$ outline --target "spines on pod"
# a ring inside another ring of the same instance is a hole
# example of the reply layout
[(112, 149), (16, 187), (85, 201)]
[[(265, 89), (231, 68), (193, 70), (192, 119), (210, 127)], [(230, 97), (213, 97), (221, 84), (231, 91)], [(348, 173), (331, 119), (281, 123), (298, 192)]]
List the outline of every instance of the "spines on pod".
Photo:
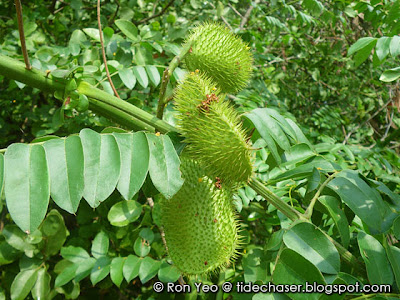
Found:
[(246, 182), (252, 174), (252, 150), (246, 139), (246, 133), (242, 128), (239, 116), (229, 102), (224, 100), (225, 96), (220, 91), (211, 80), (199, 72), (192, 72), (187, 75), (182, 83), (178, 86), (175, 96), (175, 102), (176, 108), (179, 113), (178, 118), (178, 124), (187, 144), (187, 151), (194, 159), (198, 160), (203, 164), (210, 175), (220, 178), (224, 183), (231, 184), (232, 186)]
[(174, 264), (186, 276), (201, 275), (207, 275), (212, 272), (225, 267), (237, 257), (240, 240), (238, 233), (239, 225), (232, 203), (232, 193), (229, 187), (226, 187), (215, 179), (206, 176), (203, 168), (195, 161), (186, 157), (181, 157), (181, 171), (185, 182), (177, 194), (170, 199), (162, 198), (161, 203), (161, 221), (164, 231), (168, 253)]
[(191, 43), (191, 48), (189, 52), (185, 57), (185, 63), (190, 72), (198, 69), (208, 75), (220, 88), (223, 93), (234, 93), (243, 89), (247, 84), (251, 76), (253, 59), (249, 48), (242, 40), (227, 29), (224, 25), (216, 23), (203, 23), (194, 29), (186, 40), (186, 43)]

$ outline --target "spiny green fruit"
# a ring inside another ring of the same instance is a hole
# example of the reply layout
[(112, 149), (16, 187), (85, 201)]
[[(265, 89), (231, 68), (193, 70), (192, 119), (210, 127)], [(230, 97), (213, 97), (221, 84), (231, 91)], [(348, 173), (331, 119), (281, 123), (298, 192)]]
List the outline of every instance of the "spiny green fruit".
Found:
[(161, 213), (161, 221), (164, 231), (168, 254), (178, 269), (186, 275), (206, 275), (211, 272), (225, 267), (237, 257), (240, 240), (238, 234), (239, 224), (232, 205), (232, 193), (230, 189), (216, 180), (206, 176), (203, 168), (195, 161), (189, 158), (181, 156), (181, 172), (185, 181), (182, 187), (176, 195), (170, 199), (163, 198), (160, 203)]
[(225, 183), (233, 185), (245, 182), (249, 179), (252, 174), (252, 150), (250, 146), (246, 141), (247, 137), (245, 132), (242, 128), (239, 116), (229, 102), (224, 100), (224, 96), (211, 80), (204, 75), (197, 72), (192, 72), (187, 75), (184, 80), (177, 88), (175, 96), (175, 101), (176, 109), (179, 113), (178, 118), (178, 124), (187, 144), (187, 150), (189, 155), (203, 164), (210, 175), (218, 177)]
[(204, 23), (193, 30), (187, 39), (185, 43), (192, 43), (191, 48), (185, 58), (185, 63), (190, 72), (197, 69), (207, 74), (220, 88), (223, 93), (234, 93), (243, 89), (247, 84), (250, 78), (252, 70), (252, 56), (249, 48), (240, 38), (235, 35), (224, 26), (216, 23)]

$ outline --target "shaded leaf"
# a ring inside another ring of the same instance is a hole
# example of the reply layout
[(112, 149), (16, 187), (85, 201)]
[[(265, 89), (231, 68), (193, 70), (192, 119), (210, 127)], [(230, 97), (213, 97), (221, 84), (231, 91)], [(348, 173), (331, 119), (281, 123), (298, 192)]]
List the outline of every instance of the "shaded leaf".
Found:
[(396, 247), (391, 245), (387, 245), (387, 247), (385, 249), (392, 269), (394, 274), (395, 282), (397, 286), (400, 286), (400, 249)]
[(118, 73), (119, 77), (128, 89), (133, 89), (136, 83), (136, 78), (133, 73), (132, 69), (124, 68), (123, 68), (118, 71)]
[(40, 145), (13, 144), (7, 148), (5, 156), (5, 174), (8, 174), (5, 178), (5, 191), (7, 207), (10, 214), (14, 222), (25, 232), (31, 232), (38, 228), (45, 216), (49, 201), (50, 191), (48, 171), (44, 148)]
[(361, 38), (354, 43), (349, 49), (347, 55), (349, 56), (358, 51), (372, 44), (373, 42), (375, 45), (376, 41), (376, 38), (370, 37), (363, 37), (365, 38)]
[(1, 198), (4, 182), (4, 158), (3, 154), (0, 153), (0, 196)]
[(138, 30), (136, 26), (131, 22), (127, 20), (123, 19), (120, 19), (115, 21), (116, 26), (129, 38), (135, 41), (137, 40)]
[(313, 263), (321, 272), (329, 274), (337, 274), (340, 270), (340, 257), (335, 247), (323, 233), (316, 227), (312, 224), (308, 223), (299, 223), (288, 230), (283, 236), (283, 240), (287, 247), (295, 251)]
[(123, 268), (123, 273), (124, 277), (128, 283), (139, 275), (139, 271), (142, 260), (138, 257), (133, 255), (129, 255), (126, 259)]
[(158, 86), (159, 82), (160, 84), (161, 79), (160, 75), (158, 71), (157, 67), (150, 65), (146, 65), (145, 68), (147, 72), (149, 78), (151, 82), (152, 82), (154, 86)]
[(37, 279), (35, 285), (33, 286), (32, 293), (33, 298), (38, 300), (45, 299), (50, 292), (51, 290), (50, 285), (51, 277), (47, 272), (45, 268), (40, 268), (37, 273)]
[(391, 82), (397, 80), (399, 77), (400, 79), (400, 67), (397, 67), (392, 69), (386, 70), (382, 73), (382, 74), (379, 79), (382, 81), (387, 82)]
[(38, 270), (36, 269), (27, 269), (29, 270), (24, 270), (18, 273), (14, 279), (11, 286), (11, 299), (14, 300), (25, 299), (31, 290), (35, 283), (37, 278)]
[(339, 200), (334, 197), (326, 195), (323, 195), (318, 199), (327, 209), (331, 217), (334, 221), (337, 228), (341, 237), (342, 244), (346, 249), (348, 246), (350, 241), (350, 237), (349, 226), (346, 216), (342, 209), (341, 209)]
[(114, 137), (106, 134), (101, 135), (94, 131), (89, 129), (83, 129), (80, 133), (84, 155), (84, 191), (83, 195), (86, 200), (92, 207), (96, 207), (103, 201), (109, 197), (115, 188), (119, 179), (120, 173), (120, 155), (118, 145)]
[(13, 247), (14, 248), (21, 251), (30, 250), (34, 250), (35, 248), (34, 246), (26, 242), (27, 235), (22, 231), (15, 225), (7, 225), (2, 229), (2, 234), (5, 238), (7, 243)]
[(383, 201), (379, 193), (371, 187), (359, 177), (357, 173), (353, 171), (346, 170), (338, 174), (328, 185), (328, 186), (337, 193), (345, 204), (364, 222), (369, 226), (369, 229), (375, 233), (382, 233), (389, 229), (396, 215), (390, 208), (387, 203)]
[(93, 267), (97, 260), (92, 257), (89, 258), (80, 262), (77, 269), (75, 273), (74, 281), (77, 282), (78, 282), (85, 278), (90, 274), (91, 274)]
[(122, 282), (123, 278), (123, 267), (125, 260), (124, 258), (120, 257), (116, 257), (112, 259), (110, 269), (110, 276), (113, 283), (119, 287)]
[[(275, 284), (301, 284), (304, 288), (305, 282), (312, 283), (326, 284), (324, 279), (318, 268), (309, 261), (302, 256), (296, 252), (290, 249), (284, 249), (280, 254), (279, 258), (275, 266), (272, 276), (272, 282)], [(298, 299), (302, 299), (306, 300), (313, 299), (318, 299), (320, 295), (315, 293), (312, 294), (308, 293), (289, 293), (290, 298), (297, 300)]]
[(66, 239), (68, 233), (62, 216), (57, 210), (53, 209), (47, 215), (43, 223), (41, 224), (40, 229), (43, 235), (44, 239), (43, 253), (49, 256), (57, 254), (63, 245)]
[(148, 78), (145, 70), (143, 66), (134, 66), (132, 70), (139, 83), (143, 88), (147, 88), (148, 84)]
[(163, 261), (159, 269), (158, 273), (158, 277), (160, 281), (165, 282), (173, 282), (177, 281), (181, 274), (179, 270), (174, 266), (169, 264), (165, 261)]
[(400, 55), (400, 36), (394, 35), (392, 38), (390, 45), (390, 52), (393, 57)]
[(157, 273), (161, 264), (161, 262), (155, 260), (150, 257), (146, 256), (142, 261), (140, 265), (139, 272), (139, 277), (142, 283), (143, 284), (144, 284), (155, 276)]
[(43, 146), (46, 152), (46, 156), (48, 164), (50, 177), (50, 194), (55, 203), (60, 207), (70, 213), (75, 213), (78, 207), (83, 194), (84, 184), (84, 170), (83, 151), (81, 141), (78, 136), (71, 136), (65, 139), (53, 139), (45, 142)]
[(80, 247), (70, 246), (66, 247), (63, 247), (60, 252), (61, 256), (65, 259), (70, 261), (76, 264), (78, 264), (84, 261), (90, 257), (86, 250)]
[(138, 237), (135, 242), (134, 244), (134, 248), (135, 254), (137, 254), (139, 256), (144, 257), (150, 252), (151, 248), (149, 244), (143, 239), (140, 237)]
[(98, 258), (93, 267), (92, 271), (90, 275), (90, 279), (93, 285), (94, 285), (102, 280), (109, 274), (110, 270), (110, 265), (111, 261), (110, 258), (106, 257), (107, 256), (103, 256), (99, 258)]
[(121, 158), (121, 171), (120, 178), (118, 182), (117, 189), (126, 200), (130, 200), (139, 191), (145, 180), (148, 172), (149, 164), (149, 147), (147, 142), (146, 135), (142, 132), (138, 132), (133, 134), (129, 133), (113, 133), (114, 137), (115, 137), (119, 147)]
[(3, 241), (1, 242), (0, 243), (0, 266), (12, 263), (14, 261), (20, 256), (21, 252), (10, 245), (7, 242)]
[(301, 165), (285, 172), (272, 174), (268, 181), (269, 183), (273, 183), (281, 181), (288, 179), (294, 179), (292, 180), (301, 179), (312, 174), (315, 167), (318, 171), (327, 172), (333, 172), (341, 169), (339, 165), (330, 162), (325, 160), (321, 157), (317, 157), (311, 161)]
[(380, 61), (381, 59), (381, 61), (389, 54), (389, 50), (392, 38), (390, 37), (380, 37), (377, 42), (376, 47), (376, 54)]
[(113, 226), (123, 227), (127, 225), (132, 222), (136, 221), (139, 217), (142, 211), (142, 206), (137, 202), (133, 200), (124, 200), (113, 205), (109, 211), (108, 215), (108, 219)]
[(94, 28), (84, 28), (83, 31), (91, 38), (97, 41), (101, 41), (100, 40), (99, 30)]
[(78, 269), (79, 265), (77, 264), (72, 264), (63, 269), (63, 271), (56, 277), (55, 282), (55, 287), (59, 287), (64, 285), (66, 284), (74, 278), (76, 274), (76, 270)]
[(152, 182), (159, 192), (169, 199), (178, 192), (182, 185), (183, 181), (179, 168), (180, 163), (179, 158), (169, 137), (165, 135), (159, 136), (147, 133), (146, 134), (150, 151), (150, 158), (149, 171)]
[(109, 247), (109, 239), (108, 235), (104, 231), (100, 231), (93, 240), (91, 250), (93, 257), (98, 258), (102, 257), (107, 255)]
[(359, 232), (357, 238), (358, 243), (360, 250), (361, 255), (365, 263), (367, 271), (368, 279), (371, 284), (393, 284), (393, 274), (387, 257), (384, 249), (380, 242), (374, 238), (374, 237), (363, 232)]

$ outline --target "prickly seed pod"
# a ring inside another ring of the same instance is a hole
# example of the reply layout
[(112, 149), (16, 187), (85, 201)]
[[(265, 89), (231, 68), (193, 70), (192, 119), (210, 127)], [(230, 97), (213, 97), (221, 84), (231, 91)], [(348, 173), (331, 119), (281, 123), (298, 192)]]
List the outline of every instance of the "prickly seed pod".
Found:
[(215, 23), (204, 23), (193, 30), (187, 39), (185, 43), (192, 43), (191, 49), (185, 57), (185, 63), (190, 72), (198, 69), (208, 75), (220, 88), (223, 93), (234, 93), (243, 89), (247, 84), (250, 78), (252, 70), (252, 56), (249, 47), (238, 37), (231, 32), (225, 26)]
[(206, 176), (203, 168), (195, 161), (186, 157), (181, 157), (181, 171), (185, 182), (177, 194), (169, 200), (164, 197), (161, 201), (161, 225), (163, 226), (168, 253), (173, 262), (180, 271), (186, 275), (204, 275), (227, 266), (237, 257), (240, 244), (238, 233), (239, 224), (232, 205), (232, 193), (229, 187), (216, 185), (216, 180)]
[(220, 178), (222, 183), (234, 185), (248, 181), (252, 173), (252, 156), (253, 152), (250, 146), (246, 141), (247, 137), (245, 132), (242, 128), (239, 116), (229, 102), (224, 100), (224, 96), (211, 80), (200, 73), (192, 72), (187, 75), (184, 80), (178, 87), (175, 96), (176, 109), (179, 113), (178, 118), (178, 124), (187, 144), (187, 151), (189, 155), (203, 164), (210, 175)]

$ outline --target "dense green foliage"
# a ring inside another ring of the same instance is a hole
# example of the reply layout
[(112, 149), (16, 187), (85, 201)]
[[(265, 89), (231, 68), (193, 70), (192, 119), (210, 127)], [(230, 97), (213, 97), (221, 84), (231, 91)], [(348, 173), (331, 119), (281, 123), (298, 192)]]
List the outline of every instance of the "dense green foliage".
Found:
[[(238, 94), (228, 94), (227, 98), (242, 115), (243, 125), (256, 153), (253, 170), (266, 189), (253, 181), (239, 189), (233, 200), (240, 222), (243, 248), (236, 262), (221, 272), (202, 279), (204, 283), (240, 282), (267, 283), (302, 283), (306, 281), (343, 284), (391, 284), (392, 294), (370, 295), (376, 299), (396, 299), (400, 289), (400, 92), (399, 88), (400, 68), (400, 1), (394, 1), (210, 1), (185, 1), (109, 0), (101, 4), (101, 18), (108, 69), (121, 99), (155, 116), (164, 71), (175, 56), (179, 54), (189, 31), (206, 20), (224, 23), (250, 47), (254, 60), (253, 75), (247, 87)], [(146, 123), (146, 132), (127, 133), (126, 129), (139, 131), (145, 128), (126, 117), (112, 121), (116, 109), (99, 105), (95, 114), (91, 109), (96, 101), (83, 93), (84, 81), (113, 95), (102, 58), (95, 0), (47, 1), (33, 0), (22, 3), (27, 47), (32, 66), (66, 86), (63, 91), (44, 91), (9, 78), (9, 74), (0, 71), (0, 146), (5, 149), (0, 151), (0, 299), (31, 297), (35, 299), (93, 299), (97, 298), (144, 299), (161, 297), (152, 289), (155, 281), (176, 282), (181, 275), (167, 254), (161, 231), (160, 200), (174, 196), (182, 186), (178, 157), (184, 145), (176, 131), (160, 136), (154, 123)], [(14, 2), (0, 0), (0, 54), (23, 61)], [(324, 299), (327, 295), (295, 294), (261, 294), (225, 293), (198, 295), (205, 299)], [(185, 75), (185, 63), (174, 69), (165, 97), (171, 101), (176, 85)], [(164, 111), (164, 120), (172, 125), (178, 124), (172, 100)], [(196, 294), (186, 295), (162, 293), (166, 299), (197, 298)], [(338, 299), (360, 297), (360, 294), (336, 295)], [(293, 222), (300, 213), (302, 222)], [(192, 285), (195, 280), (183, 277)]]

